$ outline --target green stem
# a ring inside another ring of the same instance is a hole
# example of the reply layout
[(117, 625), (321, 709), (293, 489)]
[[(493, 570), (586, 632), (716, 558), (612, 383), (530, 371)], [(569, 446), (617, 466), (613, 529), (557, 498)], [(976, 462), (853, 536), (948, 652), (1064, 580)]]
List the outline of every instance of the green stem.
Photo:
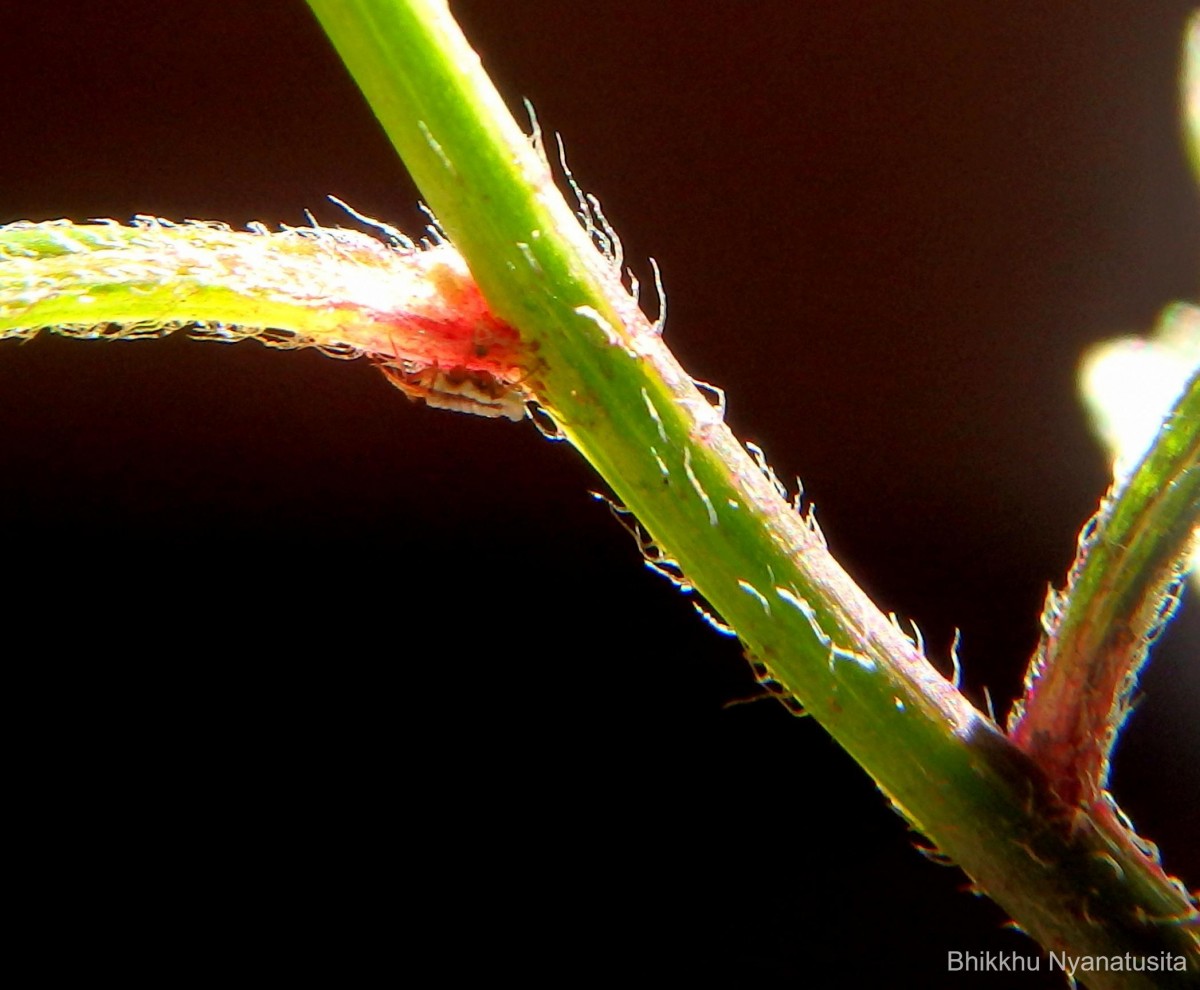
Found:
[[(880, 613), (829, 554), (817, 529), (785, 500), (767, 471), (731, 436), (719, 411), (682, 370), (622, 286), (615, 264), (600, 254), (555, 186), (548, 166), (515, 123), (443, 3), (425, 0), (309, 0), (316, 14), (498, 316), (519, 329), (539, 363), (527, 383), (561, 430), (599, 471), (651, 535), (653, 555), (668, 556), (737, 633), (762, 674), (780, 683), (869, 771), (898, 808), (1047, 948), (1093, 955), (1176, 953), (1189, 956), (1191, 973), (1156, 975), (1155, 986), (1192, 985), (1200, 971), (1200, 942), (1179, 920), (1194, 913), (1188, 898), (1143, 860), (1056, 802), (1031, 762), (944, 680), (893, 622)], [(1093, 986), (1150, 986), (1135, 977)]]
[(521, 381), (529, 358), (513, 330), (492, 318), (458, 252), (444, 244), (422, 249), (404, 241), (390, 245), (355, 231), (315, 227), (237, 232), (213, 223), (174, 224), (143, 218), (132, 228), (111, 223), (78, 225), (66, 221), (0, 226), (0, 339), (33, 336), (44, 328), (73, 336), (143, 339), (186, 327), (193, 335), (230, 342), (251, 336), (278, 348), (314, 347), (337, 357), (367, 356), (379, 364), (398, 387), (435, 405), (519, 419), (525, 415)]
[(1156, 440), (1128, 480), (1103, 505), (1085, 531), (1065, 596), (1052, 591), (1043, 621), (1046, 632), (1027, 677), (1026, 694), (1009, 719), (1013, 738), (1048, 774), (1052, 788), (1069, 805), (1091, 806), (1103, 800), (1112, 748), (1128, 711), (1132, 691), (1151, 644), (1177, 605), (1186, 559), (1200, 515), (1200, 369), (1165, 420)]

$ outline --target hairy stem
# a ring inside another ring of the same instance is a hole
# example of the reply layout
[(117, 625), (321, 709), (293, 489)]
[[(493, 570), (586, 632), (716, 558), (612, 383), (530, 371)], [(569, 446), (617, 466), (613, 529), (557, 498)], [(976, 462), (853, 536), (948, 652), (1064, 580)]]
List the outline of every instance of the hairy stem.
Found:
[(1053, 789), (1066, 804), (1100, 809), (1109, 807), (1104, 791), (1112, 749), (1129, 709), (1133, 689), (1152, 642), (1173, 613), (1182, 590), (1184, 567), (1200, 516), (1200, 374), (1197, 370), (1131, 477), (1106, 498), (1095, 518), (1085, 527), (1065, 595), (1052, 590), (1043, 619), (1045, 634), (1030, 668), (1024, 697), (1013, 710), (1010, 735), (1046, 771)]
[[(518, 328), (538, 362), (527, 383), (554, 423), (598, 470), (647, 531), (647, 553), (680, 571), (738, 634), (758, 671), (796, 699), (870, 772), (898, 809), (1047, 947), (1084, 954), (1176, 952), (1189, 958), (1192, 969), (1178, 985), (1188, 985), (1200, 970), (1200, 943), (1181, 921), (1195, 915), (1186, 893), (1056, 799), (1031, 761), (949, 684), (893, 622), (880, 613), (829, 554), (817, 528), (786, 500), (766, 465), (741, 446), (724, 425), (721, 408), (684, 373), (623, 286), (610, 236), (597, 238), (611, 250), (602, 254), (555, 187), (547, 162), (514, 121), (442, 2), (431, 0), (309, 0), (315, 12), (499, 318)], [(1094, 986), (1149, 986), (1136, 977)]]
[(116, 224), (18, 223), (0, 227), (0, 339), (31, 336), (44, 328), (74, 336), (143, 339), (186, 327), (194, 335), (228, 342), (253, 337), (272, 347), (315, 347), (335, 357), (371, 357), (398, 387), (433, 404), (519, 419), (525, 412), (519, 384), (529, 359), (512, 328), (492, 317), (459, 254), (445, 243), (422, 250), (404, 239), (390, 245), (353, 231), (314, 227), (237, 233), (218, 223), (173, 224), (143, 217), (132, 228)]

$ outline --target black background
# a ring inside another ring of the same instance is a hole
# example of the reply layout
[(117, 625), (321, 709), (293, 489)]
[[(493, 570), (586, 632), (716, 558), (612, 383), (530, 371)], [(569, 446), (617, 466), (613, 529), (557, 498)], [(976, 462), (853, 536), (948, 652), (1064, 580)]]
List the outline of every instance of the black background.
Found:
[[(149, 940), (183, 972), (246, 948), (264, 975), (297, 964), (334, 975), (425, 965), (573, 981), (584, 972), (783, 987), (832, 966), (818, 986), (854, 986), (886, 974), (926, 987), (971, 985), (975, 978), (945, 973), (946, 949), (1034, 952), (993, 905), (960, 892), (962, 874), (925, 863), (867, 778), (813, 725), (768, 702), (726, 707), (756, 690), (734, 641), (716, 638), (669, 586), (643, 569), (632, 542), (586, 492), (600, 483), (569, 448), (544, 442), (532, 428), (415, 408), (366, 364), (187, 341), (92, 345), (46, 336), (0, 352), (0, 460), (9, 694), (30, 791), (16, 803), (36, 836), (27, 860), (58, 878), (43, 920), (57, 931), (123, 930), (95, 940), (95, 964), (137, 969)], [(936, 657), (961, 626), (967, 692), (979, 702), (986, 684), (1002, 713), (1018, 689), (1047, 583), (1062, 581), (1078, 530), (1106, 486), (1106, 460), (1089, 435), (1073, 386), (1078, 358), (1090, 342), (1149, 327), (1168, 300), (1195, 297), (1200, 211), (1180, 145), (1175, 72), (1187, 3), (745, 2), (458, 0), (452, 5), (512, 107), (529, 96), (547, 130), (562, 132), (578, 179), (601, 198), (643, 280), (656, 256), (670, 295), (669, 341), (692, 374), (726, 387), (734, 431), (763, 445), (780, 477), (802, 476), (835, 552), (882, 607), (916, 619)], [(350, 224), (325, 194), (416, 232), (424, 225), (412, 186), (303, 3), (123, 2), (7, 6), (2, 14), (0, 220), (156, 216), (300, 224), (308, 207), (324, 222)], [(1162, 844), (1167, 868), (1200, 883), (1198, 612), (1186, 607), (1144, 679), (1144, 699), (1119, 749), (1113, 788), (1142, 831)], [(112, 909), (116, 890), (138, 907)]]

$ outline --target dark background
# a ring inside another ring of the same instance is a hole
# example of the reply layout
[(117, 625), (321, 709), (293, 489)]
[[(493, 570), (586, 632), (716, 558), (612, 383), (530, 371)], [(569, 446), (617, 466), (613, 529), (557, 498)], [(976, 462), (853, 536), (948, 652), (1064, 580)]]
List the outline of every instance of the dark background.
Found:
[[(421, 964), (574, 981), (583, 972), (783, 987), (830, 966), (820, 986), (854, 986), (886, 974), (925, 987), (972, 985), (976, 978), (944, 973), (946, 949), (1034, 952), (991, 904), (959, 892), (962, 875), (924, 862), (869, 780), (813, 725), (768, 702), (726, 707), (756, 691), (735, 642), (713, 636), (674, 590), (642, 568), (633, 544), (587, 491), (600, 483), (569, 448), (544, 442), (532, 428), (415, 408), (366, 364), (187, 341), (92, 345), (46, 336), (0, 349), (0, 465), (9, 695), (28, 783), (15, 803), (31, 829), (28, 862), (57, 878), (44, 923), (69, 937), (120, 927), (94, 944), (96, 965), (137, 969), (148, 940), (184, 972), (245, 948), (265, 973), (296, 964), (334, 976)], [(1017, 692), (1047, 583), (1062, 581), (1080, 527), (1106, 486), (1106, 465), (1075, 398), (1074, 369), (1088, 343), (1149, 327), (1168, 300), (1195, 297), (1200, 211), (1180, 145), (1175, 73), (1187, 3), (747, 2), (460, 0), (452, 4), (512, 107), (529, 96), (545, 129), (563, 133), (578, 180), (601, 198), (643, 280), (656, 256), (670, 295), (669, 341), (690, 372), (727, 388), (734, 431), (763, 445), (780, 477), (802, 476), (835, 552), (882, 607), (917, 620), (935, 657), (961, 626), (967, 692), (979, 702), (986, 684), (1002, 713)], [(325, 223), (351, 223), (324, 195), (418, 232), (417, 195), (303, 3), (123, 2), (10, 5), (0, 16), (4, 151), (0, 158), (0, 220), (156, 216), (299, 224), (307, 206)], [(1197, 609), (1186, 607), (1144, 678), (1144, 699), (1118, 751), (1113, 790), (1172, 871), (1200, 884), (1200, 678)], [(114, 911), (115, 890), (139, 905)]]

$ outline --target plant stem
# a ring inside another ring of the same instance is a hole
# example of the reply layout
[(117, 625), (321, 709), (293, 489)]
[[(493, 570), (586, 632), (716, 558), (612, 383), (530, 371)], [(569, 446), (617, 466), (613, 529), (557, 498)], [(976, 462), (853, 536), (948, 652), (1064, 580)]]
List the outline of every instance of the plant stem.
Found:
[(275, 348), (315, 347), (335, 357), (371, 357), (398, 387), (433, 404), (519, 419), (525, 416), (520, 384), (528, 358), (513, 329), (492, 318), (459, 254), (447, 244), (420, 249), (408, 241), (390, 245), (353, 231), (315, 227), (235, 232), (220, 224), (189, 222), (181, 225), (143, 218), (131, 228), (112, 223), (78, 225), (65, 221), (0, 225), (0, 339), (32, 336), (45, 327), (71, 336), (143, 339), (187, 327), (193, 335), (229, 342), (254, 337)]
[[(871, 773), (895, 806), (1046, 947), (1080, 954), (1187, 953), (1192, 970), (1181, 979), (1158, 973), (1156, 986), (1191, 985), (1200, 973), (1200, 943), (1180, 921), (1193, 911), (1185, 894), (1086, 821), (1081, 824), (1047, 790), (1035, 766), (928, 664), (918, 647), (872, 604), (830, 555), (817, 528), (784, 499), (769, 471), (736, 441), (711, 402), (684, 373), (622, 285), (615, 258), (601, 255), (555, 187), (548, 165), (513, 120), (442, 2), (421, 0), (309, 0), (315, 12), (450, 237), (462, 252), (495, 314), (519, 329), (538, 362), (527, 384), (560, 429), (598, 470), (648, 531), (655, 559), (669, 558), (737, 633), (761, 674), (781, 684)], [(1094, 986), (1150, 986), (1136, 976)]]
[(1046, 771), (1052, 787), (1064, 803), (1102, 810), (1111, 752), (1128, 710), (1136, 679), (1152, 643), (1177, 606), (1186, 561), (1200, 514), (1200, 374), (1198, 370), (1159, 431), (1159, 437), (1128, 480), (1104, 504), (1084, 532), (1065, 596), (1052, 591), (1043, 620), (1046, 632), (1027, 676), (1026, 693), (1010, 717), (1011, 737)]

